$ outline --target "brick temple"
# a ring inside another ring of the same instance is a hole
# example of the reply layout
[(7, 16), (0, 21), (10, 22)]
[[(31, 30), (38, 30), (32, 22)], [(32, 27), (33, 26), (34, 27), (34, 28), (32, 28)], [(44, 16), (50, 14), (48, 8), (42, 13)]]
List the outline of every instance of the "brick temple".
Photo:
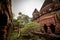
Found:
[(42, 32), (49, 33), (60, 34), (60, 0), (45, 0), (40, 10), (38, 11), (36, 8), (34, 11), (32, 15), (33, 15), (33, 21), (35, 21), (39, 23), (42, 27)]

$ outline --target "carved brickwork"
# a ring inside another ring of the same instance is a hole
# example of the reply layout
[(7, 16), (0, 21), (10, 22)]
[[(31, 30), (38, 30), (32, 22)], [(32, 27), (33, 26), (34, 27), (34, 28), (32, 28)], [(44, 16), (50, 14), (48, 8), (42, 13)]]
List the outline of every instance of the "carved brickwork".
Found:
[(12, 28), (12, 15), (11, 4), (11, 0), (0, 0), (0, 40), (9, 40), (10, 35)]
[[(39, 13), (39, 17), (36, 17), (34, 20), (40, 24), (41, 24), (41, 25), (43, 28), (45, 24), (47, 27), (47, 32), (49, 29), (51, 33), (60, 34), (60, 28), (59, 30), (60, 26), (60, 1), (58, 0), (45, 0), (45, 2), (44, 2), (42, 7), (41, 8), (40, 12)], [(55, 32), (53, 32), (54, 29)], [(37, 12), (36, 14), (38, 14)], [(36, 15), (35, 14), (35, 16), (36, 16)], [(34, 16), (33, 15), (33, 17), (34, 17)], [(52, 26), (51, 27), (51, 25), (52, 25)], [(53, 29), (53, 30), (52, 31), (52, 29)], [(44, 29), (44, 31), (45, 31), (45, 30)]]

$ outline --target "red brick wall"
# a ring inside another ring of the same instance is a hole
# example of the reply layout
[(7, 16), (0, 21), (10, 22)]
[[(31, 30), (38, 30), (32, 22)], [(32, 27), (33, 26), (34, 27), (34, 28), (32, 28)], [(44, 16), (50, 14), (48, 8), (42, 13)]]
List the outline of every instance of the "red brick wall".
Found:
[(48, 13), (40, 17), (40, 19), (39, 23), (43, 26), (45, 23), (48, 27), (50, 24), (54, 24), (55, 26), (55, 18), (54, 18), (56, 14), (52, 13), (54, 14)]

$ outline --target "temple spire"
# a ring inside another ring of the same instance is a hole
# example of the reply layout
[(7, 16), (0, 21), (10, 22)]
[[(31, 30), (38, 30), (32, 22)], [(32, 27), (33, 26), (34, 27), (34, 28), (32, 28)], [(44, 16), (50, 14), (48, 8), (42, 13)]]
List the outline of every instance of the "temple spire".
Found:
[(39, 13), (37, 9), (35, 8), (33, 13)]

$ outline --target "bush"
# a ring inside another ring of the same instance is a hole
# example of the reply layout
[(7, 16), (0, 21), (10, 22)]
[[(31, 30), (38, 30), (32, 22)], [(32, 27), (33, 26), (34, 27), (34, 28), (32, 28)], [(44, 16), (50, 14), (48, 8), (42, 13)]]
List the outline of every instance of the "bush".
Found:
[(37, 22), (31, 22), (26, 24), (25, 24), (24, 28), (21, 29), (21, 37), (22, 39), (27, 38), (27, 39), (32, 38), (33, 39), (35, 35), (30, 32), (35, 32), (40, 31), (41, 27)]
[(17, 31), (13, 31), (11, 34), (10, 40), (15, 40), (17, 38), (18, 32)]

